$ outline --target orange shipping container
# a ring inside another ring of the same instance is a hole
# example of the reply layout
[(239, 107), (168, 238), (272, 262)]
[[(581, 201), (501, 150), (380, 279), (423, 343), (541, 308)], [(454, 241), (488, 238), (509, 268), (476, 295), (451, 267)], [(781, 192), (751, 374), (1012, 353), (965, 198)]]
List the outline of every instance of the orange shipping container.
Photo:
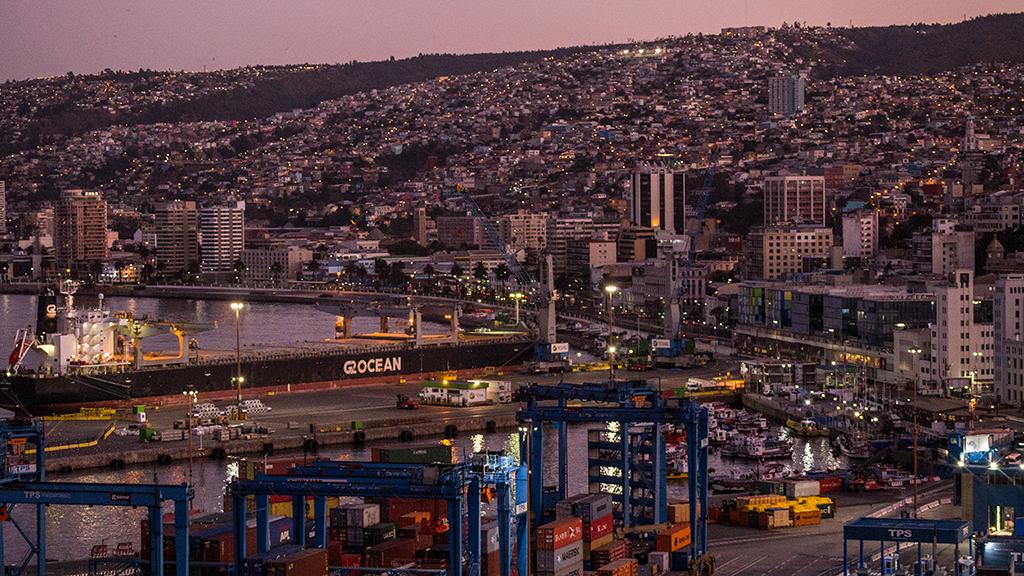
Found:
[(537, 530), (536, 545), (538, 550), (557, 550), (576, 541), (582, 540), (582, 522), (580, 518), (569, 518), (564, 520), (557, 520), (541, 526)]
[(675, 552), (691, 544), (691, 530), (689, 524), (678, 524), (669, 527), (663, 532), (658, 534), (656, 541), (656, 550), (663, 552)]

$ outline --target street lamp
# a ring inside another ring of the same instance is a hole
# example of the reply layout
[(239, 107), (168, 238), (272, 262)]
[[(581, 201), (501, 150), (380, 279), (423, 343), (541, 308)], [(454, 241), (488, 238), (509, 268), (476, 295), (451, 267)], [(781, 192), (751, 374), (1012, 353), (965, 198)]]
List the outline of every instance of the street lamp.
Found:
[(235, 317), (236, 347), (236, 374), (235, 378), (236, 388), (236, 397), (235, 416), (236, 420), (242, 420), (242, 415), (241, 401), (242, 399), (242, 384), (244, 381), (241, 370), (240, 355), (240, 312), (244, 307), (244, 303), (240, 302), (231, 302), (230, 307), (234, 312)]
[(605, 291), (608, 295), (607, 304), (608, 343), (609, 361), (609, 367), (610, 379), (614, 381), (614, 374), (615, 360), (614, 356), (616, 349), (613, 343), (613, 322), (612, 299), (613, 295), (618, 291), (618, 287), (614, 285), (605, 285)]
[(919, 427), (917, 411), (918, 380), (920, 372), (917, 362), (917, 356), (922, 353), (922, 349), (915, 347), (906, 351), (912, 355), (913, 360), (912, 365), (915, 374), (913, 382), (914, 390), (913, 389), (912, 416), (914, 425), (913, 476), (913, 498), (914, 518), (917, 517), (918, 504), (917, 500), (918, 492), (918, 453)]
[(525, 296), (522, 292), (515, 292), (509, 295), (514, 301), (514, 316), (515, 324), (517, 327), (520, 323), (520, 302)]
[[(187, 398), (189, 408), (186, 417), (188, 440), (188, 483), (189, 487), (193, 487), (193, 463), (192, 424), (194, 416), (194, 407), (198, 394), (196, 390), (191, 385), (188, 389), (182, 392)], [(192, 505), (192, 501), (190, 498), (190, 508)]]

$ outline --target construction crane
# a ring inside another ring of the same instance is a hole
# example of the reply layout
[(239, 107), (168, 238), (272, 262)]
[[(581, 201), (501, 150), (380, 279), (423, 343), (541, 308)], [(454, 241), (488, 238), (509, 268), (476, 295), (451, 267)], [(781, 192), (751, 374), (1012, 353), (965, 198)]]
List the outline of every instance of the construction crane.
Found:
[(711, 153), (703, 184), (697, 191), (697, 203), (695, 213), (697, 223), (694, 230), (690, 234), (689, 258), (690, 262), (695, 262), (697, 243), (702, 234), (703, 228), (703, 223), (713, 186), (714, 177), (719, 156), (719, 151), (716, 149)]

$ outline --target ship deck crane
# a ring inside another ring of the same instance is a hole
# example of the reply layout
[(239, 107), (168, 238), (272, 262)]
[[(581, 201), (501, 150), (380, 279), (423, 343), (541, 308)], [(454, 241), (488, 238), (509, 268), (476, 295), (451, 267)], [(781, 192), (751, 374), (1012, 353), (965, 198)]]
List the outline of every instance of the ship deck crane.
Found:
[[(637, 424), (650, 424), (653, 429), (649, 451), (645, 455), (652, 460), (652, 468), (656, 471), (653, 488), (654, 512), (650, 525), (666, 522), (667, 485), (664, 473), (664, 442), (662, 424), (675, 424), (685, 426), (688, 459), (689, 487), (690, 506), (690, 521), (693, 531), (690, 554), (692, 573), (708, 573), (713, 562), (707, 554), (708, 456), (708, 410), (694, 402), (663, 399), (657, 389), (642, 381), (573, 385), (568, 384), (550, 385), (531, 384), (521, 391), (528, 405), (517, 414), (517, 419), (529, 427), (529, 442), (521, 451), (528, 456), (530, 475), (530, 508), (539, 519), (543, 512), (543, 479), (540, 473), (543, 467), (544, 424), (552, 424), (558, 429), (558, 457), (559, 497), (564, 499), (567, 495), (568, 425), (619, 422), (621, 442), (621, 475), (616, 479), (622, 491), (621, 526), (627, 529), (636, 524), (632, 516), (631, 480), (633, 450), (629, 441), (628, 427)], [(601, 402), (605, 405), (568, 406), (569, 401)], [(555, 404), (540, 405), (541, 401), (555, 400)]]

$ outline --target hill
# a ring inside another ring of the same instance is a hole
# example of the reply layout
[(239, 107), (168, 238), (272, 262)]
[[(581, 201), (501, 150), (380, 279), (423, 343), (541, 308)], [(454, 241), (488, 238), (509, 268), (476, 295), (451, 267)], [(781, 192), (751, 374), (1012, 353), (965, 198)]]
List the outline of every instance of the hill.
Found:
[(918, 25), (842, 29), (839, 33), (855, 46), (850, 48), (837, 48), (825, 58), (832, 64), (828, 68), (831, 73), (842, 75), (857, 74), (882, 74), (897, 75), (934, 73), (976, 63), (992, 62), (1015, 63), (1024, 62), (1024, 13), (984, 16), (952, 25)]

